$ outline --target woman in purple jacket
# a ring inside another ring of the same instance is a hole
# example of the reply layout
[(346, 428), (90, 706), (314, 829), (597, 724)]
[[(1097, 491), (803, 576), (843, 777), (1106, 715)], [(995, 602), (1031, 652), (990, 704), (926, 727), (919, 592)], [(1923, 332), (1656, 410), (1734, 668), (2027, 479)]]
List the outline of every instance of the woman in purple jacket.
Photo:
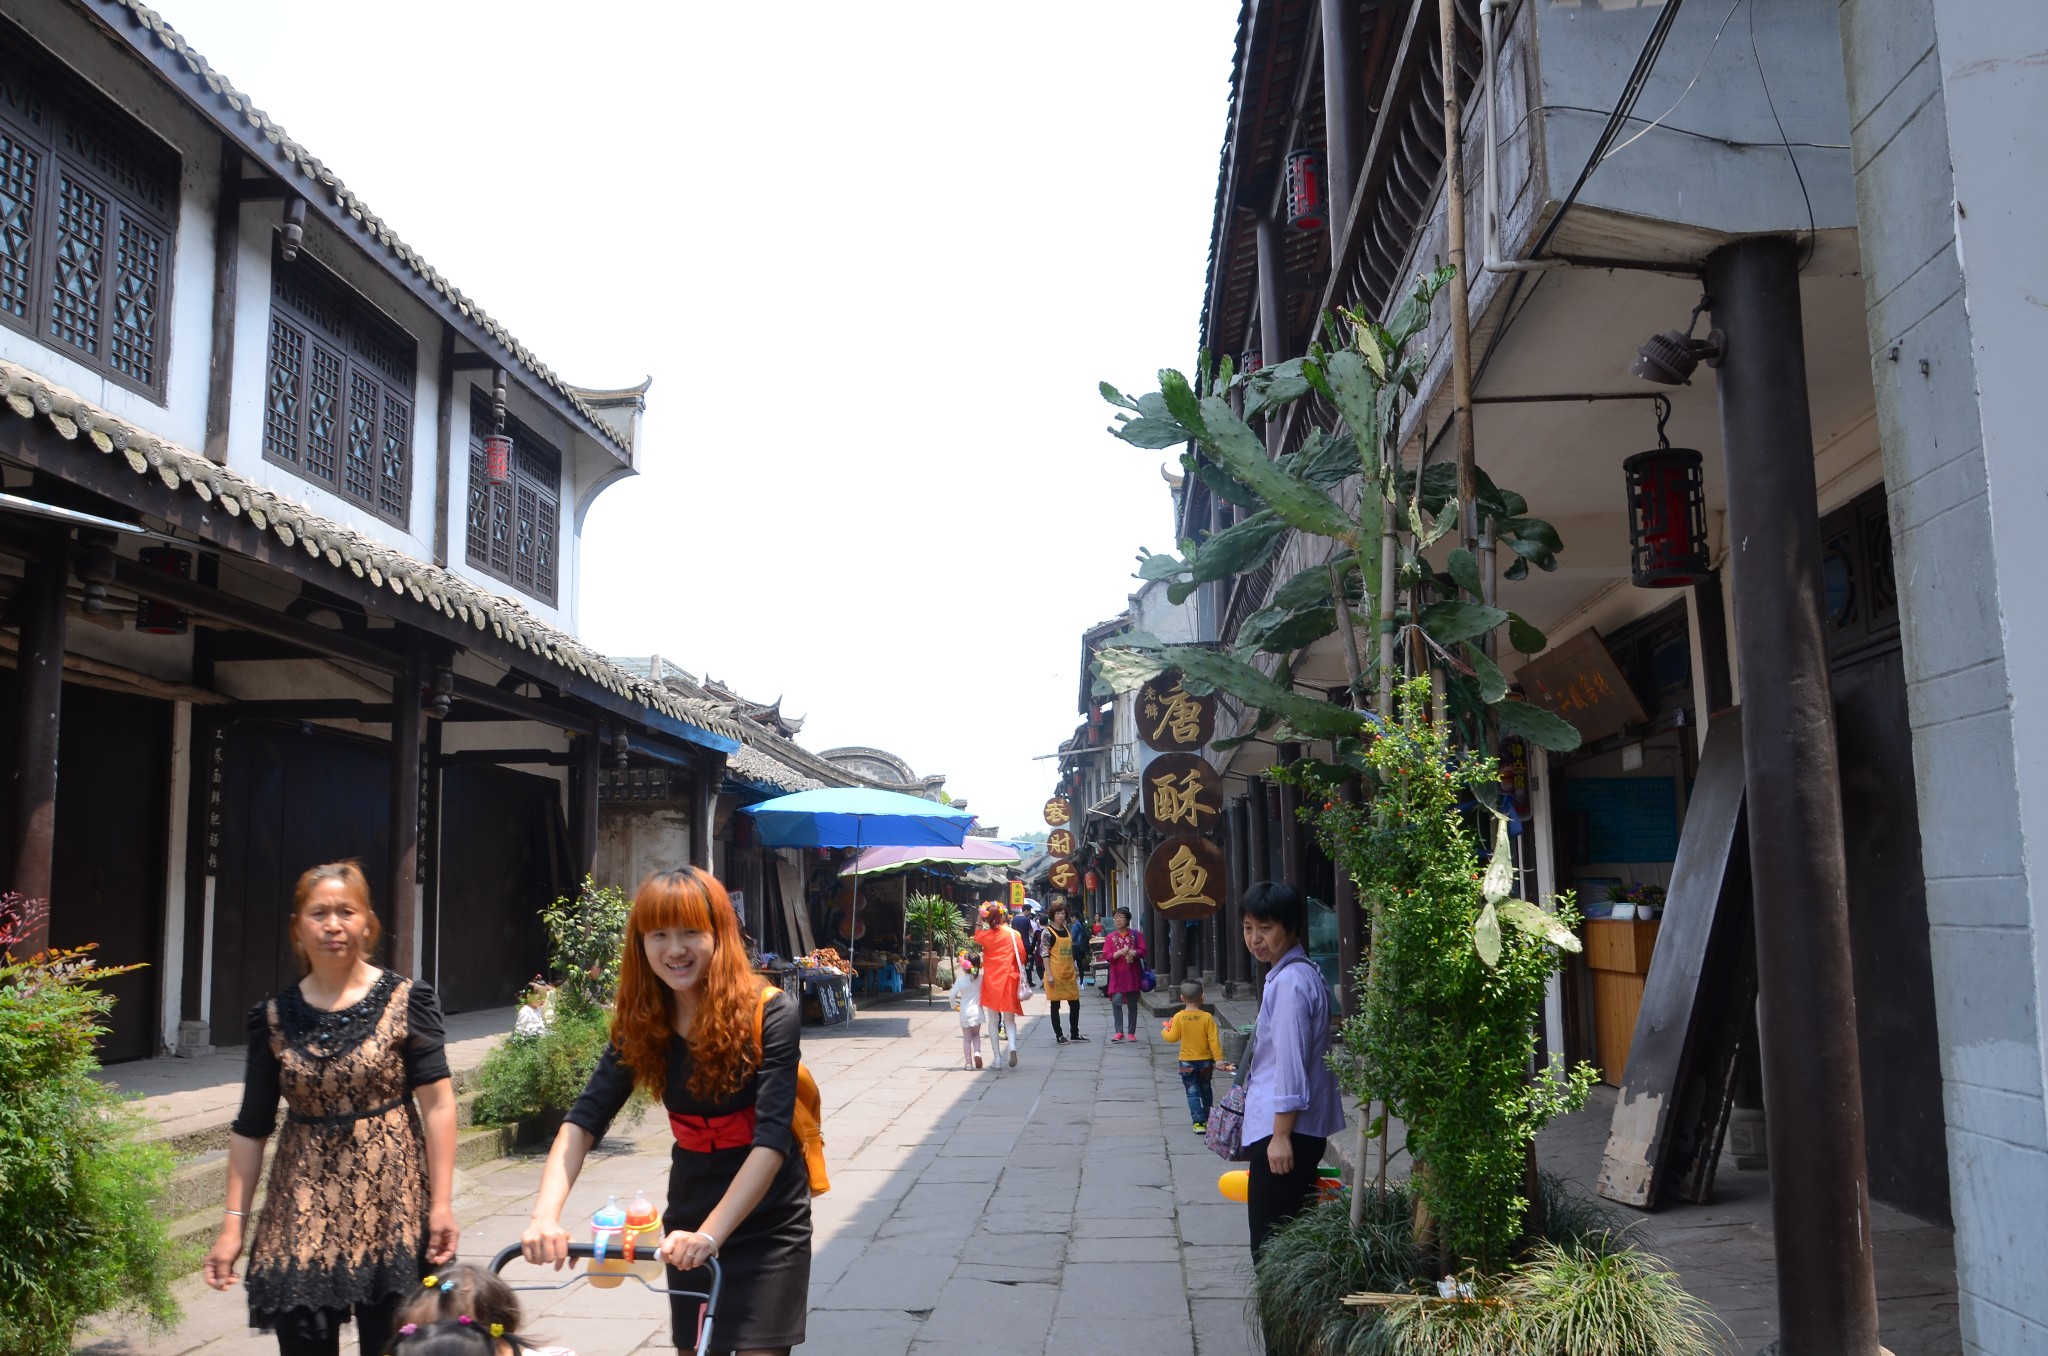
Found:
[(1136, 1042), (1138, 998), (1147, 950), (1143, 936), (1131, 928), (1132, 915), (1128, 909), (1118, 908), (1114, 915), (1117, 927), (1102, 937), (1102, 953), (1108, 967), (1105, 991), (1111, 1000), (1115, 1029), (1111, 1042)]
[(1252, 1251), (1255, 1258), (1271, 1234), (1310, 1203), (1318, 1189), (1318, 1168), (1329, 1138), (1345, 1125), (1337, 1081), (1326, 1060), (1331, 1041), (1330, 996), (1319, 968), (1309, 961), (1300, 940), (1307, 924), (1303, 895), (1286, 884), (1267, 881), (1253, 885), (1242, 900), (1243, 937), (1254, 958), (1272, 967), (1266, 976), (1246, 1085), (1242, 1139), (1248, 1161), (1248, 1208)]

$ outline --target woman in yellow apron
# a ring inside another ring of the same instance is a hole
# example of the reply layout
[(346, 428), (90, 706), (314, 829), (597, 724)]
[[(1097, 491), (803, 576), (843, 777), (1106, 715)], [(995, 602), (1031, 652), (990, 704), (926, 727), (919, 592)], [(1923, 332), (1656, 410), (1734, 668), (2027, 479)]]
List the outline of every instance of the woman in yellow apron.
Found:
[[(1045, 977), (1045, 990), (1051, 1010), (1052, 1024), (1057, 1039), (1062, 1045), (1070, 1041), (1085, 1041), (1078, 1028), (1080, 988), (1072, 935), (1064, 904), (1054, 903), (1049, 907), (1047, 924), (1041, 933), (1039, 944), (1040, 958)], [(1059, 1008), (1063, 1001), (1068, 1007), (1068, 1033), (1060, 1034)]]

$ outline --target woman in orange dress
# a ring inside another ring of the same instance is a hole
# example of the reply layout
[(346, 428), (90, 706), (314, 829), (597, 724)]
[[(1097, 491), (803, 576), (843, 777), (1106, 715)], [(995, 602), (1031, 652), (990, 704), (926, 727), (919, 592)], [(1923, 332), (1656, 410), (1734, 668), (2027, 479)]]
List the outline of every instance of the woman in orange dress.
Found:
[(995, 1014), (1005, 1034), (1008, 1067), (1017, 1065), (1017, 1032), (1023, 1009), (1021, 995), (1025, 945), (1018, 933), (1008, 925), (1006, 908), (999, 901), (989, 901), (982, 905), (979, 913), (980, 929), (974, 935), (974, 940), (982, 949), (984, 966), (981, 999), (984, 1012)]

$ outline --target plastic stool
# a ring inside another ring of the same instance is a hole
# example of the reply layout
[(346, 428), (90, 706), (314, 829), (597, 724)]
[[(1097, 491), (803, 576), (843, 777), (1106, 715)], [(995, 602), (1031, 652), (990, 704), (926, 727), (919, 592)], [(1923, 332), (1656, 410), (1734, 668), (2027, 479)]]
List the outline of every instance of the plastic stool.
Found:
[(874, 976), (875, 990), (879, 993), (901, 993), (903, 989), (902, 977), (893, 964), (882, 967)]

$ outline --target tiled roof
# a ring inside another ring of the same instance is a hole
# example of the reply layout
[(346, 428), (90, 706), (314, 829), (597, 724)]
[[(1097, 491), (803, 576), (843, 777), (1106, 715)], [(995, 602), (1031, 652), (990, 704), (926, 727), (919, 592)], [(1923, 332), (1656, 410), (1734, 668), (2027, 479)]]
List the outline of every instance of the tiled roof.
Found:
[(742, 781), (787, 793), (822, 788), (826, 783), (798, 773), (780, 761), (754, 747), (743, 743), (742, 748), (727, 757), (727, 774)]
[(668, 717), (736, 742), (746, 742), (750, 733), (715, 704), (634, 675), (533, 616), (520, 605), (447, 570), (413, 558), (333, 522), (219, 464), (127, 422), (16, 363), (0, 360), (0, 402), (15, 416), (46, 421), (80, 452), (119, 457), (136, 475), (158, 481), (166, 494), (188, 493), (275, 536), (285, 547), (301, 546), (311, 559), (393, 592), (394, 611), (410, 602), (464, 623)]
[(335, 172), (299, 144), (204, 59), (161, 16), (137, 0), (109, 0), (130, 12), (136, 24), (182, 63), (217, 96), (223, 106), (271, 144), (308, 184), (316, 187), (339, 210), (357, 222), (370, 239), (387, 250), (448, 302), (458, 313), (478, 326), (521, 364), (606, 435), (619, 451), (631, 457), (631, 443), (585, 399), (585, 392), (564, 382), (555, 372), (420, 256), (338, 178)]

